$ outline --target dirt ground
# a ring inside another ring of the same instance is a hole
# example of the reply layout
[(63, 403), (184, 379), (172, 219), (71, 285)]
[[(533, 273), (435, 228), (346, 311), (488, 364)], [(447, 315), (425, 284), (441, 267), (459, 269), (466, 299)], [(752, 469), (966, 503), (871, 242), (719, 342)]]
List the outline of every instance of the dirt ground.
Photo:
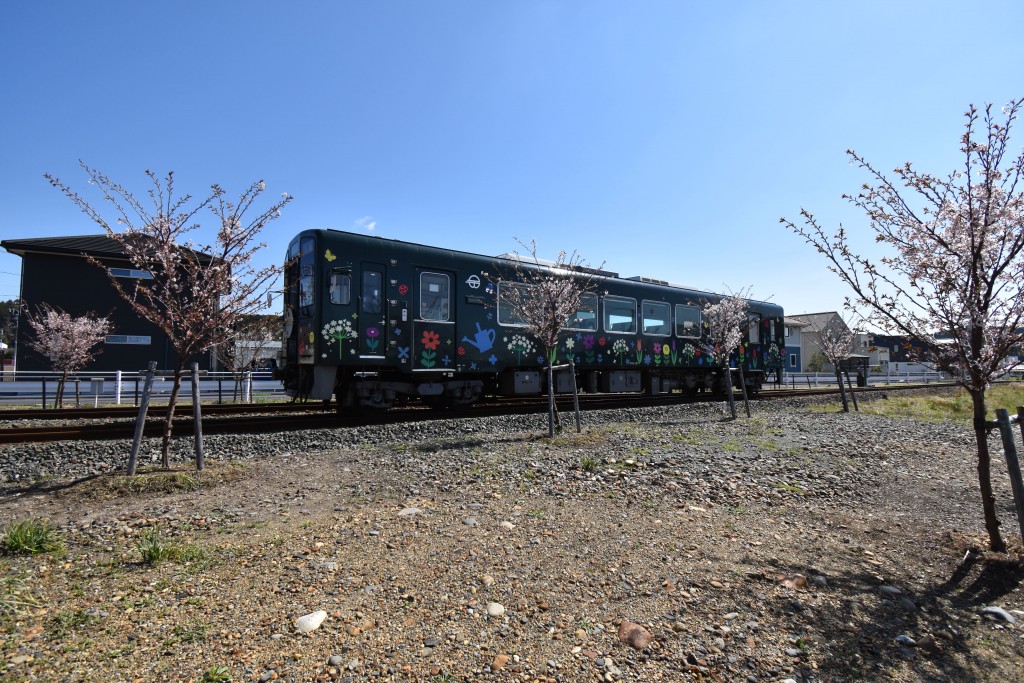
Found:
[[(306, 450), (296, 434), (292, 451), (240, 461), (213, 460), (198, 483), (184, 466), (178, 476), (151, 472), (129, 483), (112, 475), (4, 486), (0, 493), (0, 524), (28, 518), (49, 520), (60, 529), (65, 551), (33, 556), (0, 555), (0, 678), (9, 681), (216, 681), (220, 680), (463, 681), (1011, 681), (1024, 679), (1024, 570), (1007, 483), (996, 481), (1009, 556), (986, 553), (969, 433), (963, 428), (860, 415), (825, 415), (796, 408), (733, 421), (716, 414), (657, 411), (648, 416), (597, 418), (584, 432), (547, 439), (517, 423), (401, 431), (336, 449)], [(296, 628), (297, 617), (323, 611), (322, 625), (306, 634)], [(143, 561), (145, 543), (169, 551), (164, 562)]]

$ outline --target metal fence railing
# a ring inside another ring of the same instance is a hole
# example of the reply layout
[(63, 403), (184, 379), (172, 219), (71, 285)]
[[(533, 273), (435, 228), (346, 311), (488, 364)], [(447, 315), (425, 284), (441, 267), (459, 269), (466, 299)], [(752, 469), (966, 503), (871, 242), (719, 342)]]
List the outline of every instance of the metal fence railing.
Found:
[[(139, 405), (146, 371), (83, 372), (69, 377), (64, 391), (63, 406), (126, 405)], [(279, 380), (273, 380), (271, 371), (254, 371), (238, 375), (228, 372), (201, 372), (199, 380), (200, 400), (204, 402), (229, 403), (236, 402), (245, 403), (288, 399)], [(7, 369), (0, 378), (0, 405), (40, 406), (45, 408), (54, 406), (60, 373), (50, 372), (16, 372)], [(151, 400), (155, 402), (168, 401), (173, 385), (173, 376), (159, 373), (154, 379)], [(183, 378), (178, 400), (184, 403), (191, 403), (192, 391), (190, 374), (186, 372)]]

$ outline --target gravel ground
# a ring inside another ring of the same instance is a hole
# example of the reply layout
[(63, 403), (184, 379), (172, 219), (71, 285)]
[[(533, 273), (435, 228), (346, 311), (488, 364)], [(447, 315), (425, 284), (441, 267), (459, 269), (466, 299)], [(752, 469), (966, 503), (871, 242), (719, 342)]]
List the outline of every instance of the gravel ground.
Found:
[[(984, 537), (972, 454), (974, 437), (966, 426), (853, 414), (813, 412), (795, 400), (756, 404), (753, 419), (728, 420), (721, 404), (587, 413), (583, 433), (544, 439), (545, 417), (466, 420), (255, 436), (209, 436), (204, 442), (212, 464), (201, 489), (112, 495), (108, 471), (124, 464), (128, 445), (101, 441), (0, 448), (0, 522), (46, 517), (61, 529), (67, 553), (29, 557), (0, 556), (0, 589), (36, 603), (17, 614), (0, 609), (0, 666), (4, 680), (190, 681), (225, 666), (234, 680), (453, 681), (1012, 681), (1024, 678), (1024, 580), (1019, 543), (1010, 558), (983, 553)], [(993, 438), (996, 488), (1005, 537), (1014, 540), (1016, 526), (998, 439)], [(158, 564), (143, 563), (138, 542), (155, 532), (181, 556)], [(295, 621), (312, 613), (323, 623), (304, 634)], [(178, 453), (187, 458), (192, 443), (181, 438)]]

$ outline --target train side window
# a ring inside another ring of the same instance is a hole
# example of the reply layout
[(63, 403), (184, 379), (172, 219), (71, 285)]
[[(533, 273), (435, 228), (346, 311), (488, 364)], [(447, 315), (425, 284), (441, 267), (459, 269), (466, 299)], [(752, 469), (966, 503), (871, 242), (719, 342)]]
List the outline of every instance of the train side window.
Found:
[(438, 273), (422, 272), (420, 276), (420, 319), (432, 321), (448, 321), (450, 317), (450, 281), (447, 275)]
[(585, 293), (580, 296), (580, 302), (577, 310), (575, 314), (571, 315), (566, 325), (566, 329), (584, 331), (597, 331), (598, 297), (596, 294)]
[(604, 331), (609, 332), (614, 332), (626, 334), (635, 334), (637, 330), (637, 305), (635, 299), (615, 296), (604, 296)]
[(362, 313), (379, 314), (382, 309), (382, 282), (383, 278), (380, 272), (369, 270), (364, 270), (362, 277), (361, 304)]
[(299, 256), (301, 276), (312, 275), (313, 267), (315, 260), (315, 240), (311, 237), (303, 237), (301, 243)]
[(761, 315), (753, 314), (748, 317), (748, 333), (749, 343), (760, 343), (760, 333)]
[(676, 324), (676, 335), (683, 338), (701, 338), (701, 312), (699, 308), (692, 306), (677, 304), (675, 308)]
[(330, 274), (329, 283), (329, 294), (331, 303), (341, 305), (347, 305), (351, 303), (351, 275), (347, 272), (336, 270), (332, 270)]
[(497, 317), (499, 325), (510, 326), (522, 326), (525, 322), (520, 312), (523, 306), (529, 301), (531, 285), (517, 282), (499, 282), (497, 291), (498, 309)]
[(647, 335), (662, 336), (671, 336), (671, 308), (669, 303), (648, 301), (642, 301), (643, 334)]

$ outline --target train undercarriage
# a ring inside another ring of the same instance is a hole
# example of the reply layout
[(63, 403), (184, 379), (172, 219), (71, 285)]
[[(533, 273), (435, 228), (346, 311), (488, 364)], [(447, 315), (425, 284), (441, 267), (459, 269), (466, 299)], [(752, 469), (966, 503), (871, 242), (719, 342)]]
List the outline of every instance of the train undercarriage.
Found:
[[(547, 372), (542, 370), (509, 370), (496, 375), (468, 376), (439, 372), (426, 377), (376, 370), (353, 371), (342, 367), (294, 365), (279, 371), (287, 393), (295, 400), (335, 400), (339, 412), (363, 408), (385, 410), (399, 402), (418, 400), (433, 408), (459, 408), (471, 405), (486, 396), (520, 396), (539, 395), (547, 391)], [(740, 389), (740, 373), (714, 369), (689, 369), (661, 374), (644, 370), (606, 370), (578, 369), (575, 374), (576, 388), (582, 393), (641, 393), (652, 396), (676, 393), (689, 396), (705, 393), (724, 395), (731, 375), (733, 389)], [(746, 370), (742, 376), (748, 395), (758, 395), (766, 381), (763, 370)], [(556, 394), (570, 394), (573, 390), (573, 376), (567, 369), (554, 372)]]

